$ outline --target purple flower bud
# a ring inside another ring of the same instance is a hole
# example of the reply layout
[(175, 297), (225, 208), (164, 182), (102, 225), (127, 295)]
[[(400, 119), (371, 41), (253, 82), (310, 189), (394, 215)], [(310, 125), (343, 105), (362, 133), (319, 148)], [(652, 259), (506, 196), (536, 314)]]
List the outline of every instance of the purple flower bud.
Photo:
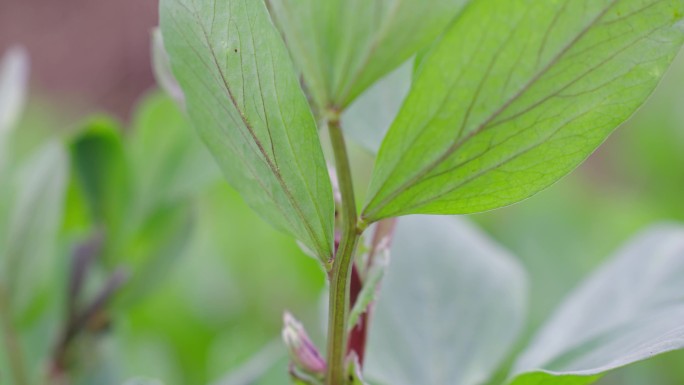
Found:
[(284, 325), (282, 332), (282, 337), (289, 351), (292, 362), (300, 369), (308, 373), (318, 375), (324, 375), (326, 371), (326, 362), (310, 339), (301, 323), (294, 318), (289, 312), (285, 312), (283, 317)]

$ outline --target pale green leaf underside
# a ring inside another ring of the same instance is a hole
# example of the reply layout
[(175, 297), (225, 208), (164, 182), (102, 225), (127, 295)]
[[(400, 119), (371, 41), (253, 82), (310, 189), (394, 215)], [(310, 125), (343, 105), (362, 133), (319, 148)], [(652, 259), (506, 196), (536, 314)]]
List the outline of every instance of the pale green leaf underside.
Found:
[(630, 243), (567, 298), (522, 354), (514, 368), (514, 372), (519, 374), (510, 384), (515, 385), (559, 384), (582, 385), (592, 382), (597, 376), (614, 369), (670, 351), (684, 347), (684, 247), (684, 226), (662, 225), (645, 232)]
[(381, 286), (371, 326), (365, 377), (371, 382), (383, 385), (479, 385), (490, 377), (513, 344), (522, 326), (526, 307), (526, 281), (524, 272), (512, 256), (462, 219), (449, 217), (412, 216), (399, 220), (391, 251), (390, 263)]
[(162, 33), (175, 75), (184, 93), (190, 118), (216, 159), (230, 183), (259, 214), (280, 229), (291, 233), (324, 259), (331, 256), (334, 207), (331, 187), (314, 120), (281, 37), (271, 22), (263, 2), (250, 0), (162, 0), (160, 7)]
[(684, 35), (679, 24), (684, 8), (684, 0), (480, 0), (472, 3), (422, 62), (408, 97), (380, 149), (364, 215), (368, 220), (413, 213), (448, 214), (479, 212), (518, 202), (548, 186), (578, 165), (621, 123), (639, 107), (652, 91), (681, 46)]
[(374, 82), (407, 60), (418, 50), (432, 42), (463, 7), (467, 0), (325, 0), (266, 0), (274, 17), (284, 36), (292, 56), (298, 65), (315, 100), (322, 107), (334, 106), (343, 109), (358, 95)]

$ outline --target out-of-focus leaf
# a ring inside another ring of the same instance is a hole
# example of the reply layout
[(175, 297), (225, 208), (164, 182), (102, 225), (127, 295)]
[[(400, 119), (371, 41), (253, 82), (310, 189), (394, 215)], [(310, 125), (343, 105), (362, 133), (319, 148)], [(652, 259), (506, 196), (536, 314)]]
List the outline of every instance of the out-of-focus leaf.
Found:
[(153, 93), (143, 101), (136, 112), (132, 133), (127, 139), (126, 145), (127, 155), (134, 181), (134, 201), (131, 215), (134, 222), (143, 221), (161, 207), (173, 205), (202, 191), (209, 185), (221, 179), (220, 172), (190, 124), (177, 105), (168, 97)]
[(70, 147), (75, 177), (83, 191), (83, 195), (90, 210), (93, 221), (99, 225), (106, 225), (107, 238), (111, 238), (113, 234), (118, 232), (126, 218), (125, 208), (129, 201), (129, 188), (130, 180), (120, 128), (117, 123), (107, 118), (100, 117), (91, 119), (85, 126), (83, 132), (73, 140)]
[[(286, 356), (282, 341), (279, 339), (270, 343), (239, 367), (227, 374), (222, 378), (212, 383), (212, 385), (250, 385), (260, 378), (281, 359)], [(285, 372), (281, 374), (285, 377)]]
[(366, 378), (373, 383), (389, 385), (441, 385), (445, 384), (464, 385), (480, 384), (491, 376), (515, 341), (523, 323), (526, 305), (526, 276), (513, 257), (467, 223), (457, 218), (417, 216), (400, 219), (391, 250), (392, 259), (384, 278), (371, 325)]
[(9, 49), (0, 62), (0, 178), (3, 178), (3, 171), (6, 166), (7, 158), (7, 143), (10, 132), (18, 119), (23, 107), (29, 75), (29, 61), (28, 56), (24, 49), (16, 47)]
[(281, 37), (271, 21), (263, 1), (241, 0), (220, 1), (210, 0), (162, 0), (160, 5), (161, 27), (174, 72), (186, 96), (187, 109), (193, 124), (197, 128), (230, 182), (259, 214), (280, 229), (293, 235), (315, 251), (319, 258), (326, 260), (332, 255), (334, 206), (331, 187), (314, 120)]
[(128, 380), (122, 385), (165, 385), (162, 381), (154, 379), (148, 378), (135, 378), (133, 379)]
[(515, 377), (510, 383), (516, 385), (545, 384), (583, 385), (593, 382), (605, 372), (670, 351), (684, 347), (684, 239), (684, 226), (663, 225), (648, 230), (629, 243), (606, 264), (569, 296), (533, 340), (531, 344), (521, 355), (514, 368)]
[(56, 254), (56, 237), (61, 224), (63, 203), (68, 175), (68, 164), (66, 152), (60, 143), (51, 142), (40, 148), (7, 180), (3, 180), (2, 197), (5, 202), (0, 213), (0, 283), (4, 285), (10, 294), (12, 306), (16, 311), (15, 315), (20, 314), (27, 309), (36, 294), (53, 282), (49, 277), (53, 270), (53, 258)]
[(681, 19), (684, 14), (684, 0), (593, 0), (571, 1), (485, 0), (472, 3), (423, 60), (408, 96), (380, 149), (364, 215), (370, 221), (413, 213), (448, 214), (479, 212), (514, 203), (530, 196), (551, 184), (574, 168), (594, 150), (613, 129), (629, 117), (651, 93), (684, 41)]
[(357, 98), (343, 114), (342, 120), (345, 133), (362, 146), (373, 153), (377, 152), (388, 129), (395, 118), (410, 87), (412, 76), (412, 62), (408, 61), (394, 71), (378, 81)]
[(23, 48), (15, 47), (7, 51), (0, 62), (0, 144), (3, 143), (4, 136), (15, 124), (22, 110), (26, 95), (26, 91), (29, 74), (29, 60), (27, 52)]
[(267, 0), (271, 12), (284, 37), (293, 58), (299, 67), (309, 90), (319, 107), (335, 107), (342, 110), (369, 86), (407, 60), (418, 50), (431, 43), (468, 2), (467, 0), (372, 0)]
[(155, 28), (152, 33), (151, 40), (152, 53), (151, 54), (153, 73), (158, 84), (164, 92), (165, 92), (180, 106), (184, 106), (184, 95), (172, 72), (170, 60), (164, 46), (162, 34), (159, 28)]
[(174, 261), (183, 254), (191, 238), (194, 219), (194, 211), (191, 204), (187, 203), (159, 210), (155, 214), (151, 215), (123, 250), (121, 256), (117, 259), (117, 263), (123, 264), (133, 273), (128, 283), (124, 286), (119, 297), (122, 304), (129, 306), (139, 301), (166, 276)]

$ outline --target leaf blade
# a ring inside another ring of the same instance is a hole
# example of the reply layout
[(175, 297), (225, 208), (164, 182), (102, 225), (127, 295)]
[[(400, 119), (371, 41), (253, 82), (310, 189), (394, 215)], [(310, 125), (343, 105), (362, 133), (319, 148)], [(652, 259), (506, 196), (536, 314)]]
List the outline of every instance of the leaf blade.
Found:
[[(522, 328), (526, 304), (526, 280), (523, 270), (512, 257), (465, 221), (450, 217), (413, 216), (399, 220), (391, 252), (391, 259), (374, 312), (371, 325), (366, 378), (374, 383), (398, 385), (418, 384), (433, 385), (441, 384), (472, 385), (481, 383), (489, 377), (511, 347)], [(420, 263), (416, 263), (416, 255), (421, 255)]]
[(270, 10), (281, 30), (315, 100), (322, 108), (332, 107), (343, 109), (369, 86), (408, 59), (417, 51), (432, 42), (469, 1), (465, 0), (433, 0), (418, 2), (407, 0), (382, 0), (371, 2), (363, 0), (302, 1), (282, 0), (268, 0)]
[(54, 267), (58, 235), (63, 215), (63, 202), (65, 198), (69, 173), (67, 152), (60, 143), (52, 141), (43, 145), (13, 172), (7, 184), (7, 190), (0, 190), (8, 203), (8, 207), (1, 207), (3, 216), (0, 220), (0, 262), (0, 282), (10, 294), (12, 305), (17, 314), (25, 315), (32, 302), (36, 300), (36, 294), (42, 290), (46, 290), (52, 282), (51, 272)]
[[(418, 213), (437, 214), (459, 214), (483, 211), (518, 202), (547, 187), (579, 164), (601, 143), (614, 128), (628, 118), (650, 94), (684, 40), (679, 23), (684, 2), (655, 0), (619, 0), (548, 2), (488, 0), (471, 4), (441, 40), (425, 57), (405, 103), (381, 146), (364, 216), (373, 221), (390, 216)], [(469, 32), (484, 30), (478, 39), (469, 40)]]
[(185, 94), (190, 118), (221, 167), (226, 177), (255, 211), (281, 230), (289, 232), (316, 251), (321, 260), (332, 255), (332, 227), (334, 210), (331, 189), (314, 121), (280, 37), (268, 18), (266, 8), (262, 2), (236, 0), (225, 2), (212, 1), (166, 0), (161, 2), (161, 28), (175, 74)]
[(522, 353), (514, 367), (515, 378), (509, 383), (516, 385), (534, 384), (542, 379), (550, 384), (562, 383), (583, 385), (592, 382), (606, 372), (670, 351), (684, 347), (684, 329), (681, 325), (684, 317), (683, 285), (680, 278), (684, 269), (684, 228), (680, 225), (662, 225), (643, 232), (619, 251), (602, 267), (574, 291), (566, 299), (534, 338), (529, 347)]

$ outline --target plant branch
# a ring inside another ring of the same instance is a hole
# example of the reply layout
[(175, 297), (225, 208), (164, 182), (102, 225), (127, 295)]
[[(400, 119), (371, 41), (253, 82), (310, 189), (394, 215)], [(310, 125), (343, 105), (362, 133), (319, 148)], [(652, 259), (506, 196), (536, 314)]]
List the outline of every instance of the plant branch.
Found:
[(327, 365), (326, 385), (343, 385), (345, 372), (344, 367), (345, 356), (347, 348), (347, 323), (349, 303), (349, 289), (353, 257), (359, 237), (362, 231), (357, 224), (357, 212), (349, 161), (338, 115), (328, 120), (328, 126), (335, 159), (336, 170), (342, 199), (342, 235), (340, 244), (335, 254), (332, 271), (330, 273), (330, 284), (328, 326)]
[(126, 273), (123, 269), (117, 269), (109, 278), (102, 289), (91, 301), (88, 305), (70, 315), (57, 345), (53, 354), (53, 371), (58, 374), (66, 370), (67, 352), (74, 339), (87, 328), (88, 323), (100, 312), (102, 312), (120, 287), (125, 283), (128, 277)]
[(0, 286), (0, 321), (4, 338), (4, 343), (7, 357), (15, 385), (28, 385), (29, 383), (27, 374), (25, 370), (24, 362), (20, 344), (16, 331), (13, 325), (12, 316), (10, 310), (10, 305), (8, 296), (4, 289), (4, 287)]

